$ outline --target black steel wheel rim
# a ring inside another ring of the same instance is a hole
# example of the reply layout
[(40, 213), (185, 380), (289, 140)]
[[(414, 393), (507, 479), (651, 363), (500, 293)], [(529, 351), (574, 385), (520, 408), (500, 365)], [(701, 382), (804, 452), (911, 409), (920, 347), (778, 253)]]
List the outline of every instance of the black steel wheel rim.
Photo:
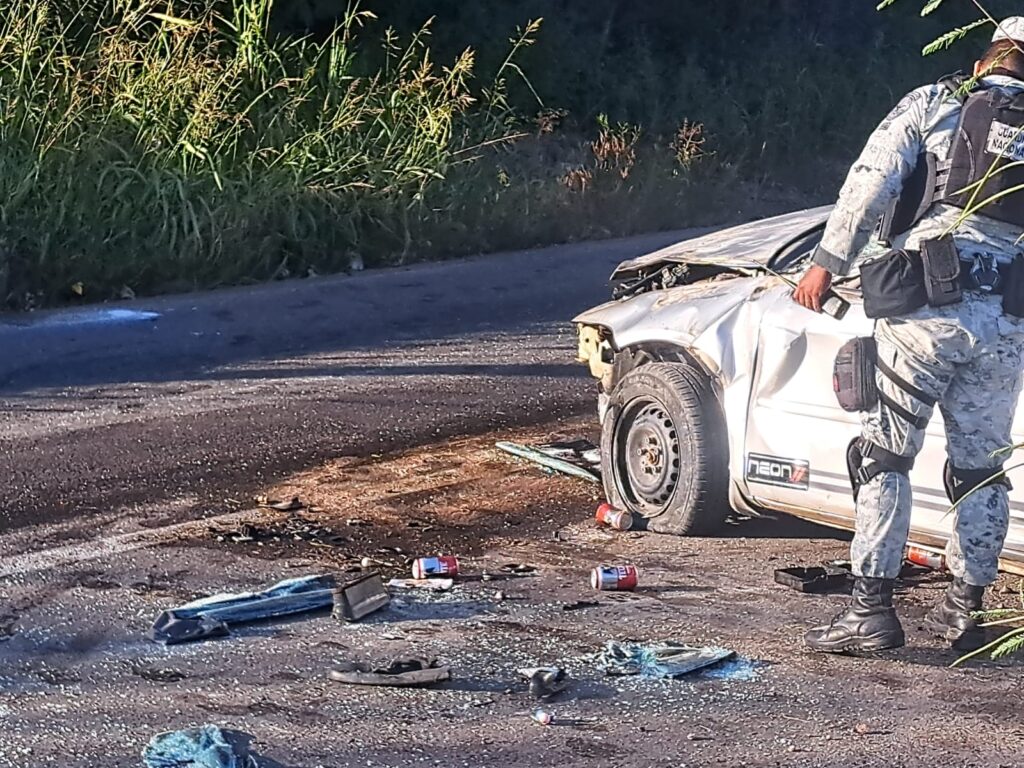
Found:
[(635, 399), (627, 405), (617, 423), (614, 443), (616, 455), (617, 482), (625, 499), (649, 517), (664, 512), (678, 486), (680, 465), (680, 445), (677, 427), (664, 404), (656, 398), (648, 396)]

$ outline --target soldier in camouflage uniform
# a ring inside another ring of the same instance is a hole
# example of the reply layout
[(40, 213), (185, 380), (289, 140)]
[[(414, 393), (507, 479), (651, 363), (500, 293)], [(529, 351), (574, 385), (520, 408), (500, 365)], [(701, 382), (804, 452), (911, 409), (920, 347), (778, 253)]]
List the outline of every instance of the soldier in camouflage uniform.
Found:
[[(910, 314), (876, 321), (879, 403), (864, 416), (861, 445), (878, 448), (864, 458), (886, 458), (856, 492), (856, 531), (850, 553), (856, 580), (852, 606), (826, 626), (810, 630), (804, 639), (811, 649), (829, 652), (884, 649), (904, 645), (904, 634), (892, 605), (892, 586), (900, 570), (909, 533), (912, 502), (908, 471), (923, 444), (925, 426), (937, 404), (945, 423), (949, 464), (960, 472), (961, 493), (981, 483), (1001, 466), (1003, 458), (992, 453), (1010, 445), (1010, 430), (1019, 395), (1024, 364), (1024, 321), (1004, 313), (1000, 296), (965, 289), (962, 302), (940, 307), (926, 306)], [(961, 101), (943, 84), (918, 88), (902, 99), (871, 136), (843, 186), (810, 269), (794, 293), (795, 300), (816, 312), (834, 274), (847, 275), (855, 257), (871, 258), (869, 243), (881, 216), (900, 193), (923, 150), (947, 158), (957, 130)], [(929, 616), (929, 626), (959, 649), (976, 648), (985, 638), (970, 613), (980, 609), (984, 588), (993, 582), (1009, 519), (1007, 487), (999, 482), (965, 496), (955, 511), (947, 558), (954, 580), (941, 603)], [(911, 229), (891, 242), (893, 248), (916, 249), (921, 241), (939, 237), (951, 229), (961, 258), (992, 267), (1009, 262), (1021, 248), (1022, 228), (981, 215), (964, 216), (961, 209), (935, 202)], [(985, 58), (976, 64), (975, 74), (998, 72), (981, 78), (981, 85), (1024, 92), (1024, 54), (1018, 56), (1013, 41), (1024, 40), (1024, 17), (1001, 21)]]

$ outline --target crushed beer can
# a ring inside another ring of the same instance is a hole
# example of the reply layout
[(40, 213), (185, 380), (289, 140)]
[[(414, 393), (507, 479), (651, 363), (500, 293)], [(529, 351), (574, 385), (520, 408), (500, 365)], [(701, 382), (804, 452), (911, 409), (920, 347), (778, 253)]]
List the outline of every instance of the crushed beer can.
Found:
[(598, 523), (605, 525), (617, 530), (623, 531), (627, 531), (631, 529), (633, 524), (633, 517), (628, 511), (618, 509), (606, 502), (598, 506), (595, 516)]
[(638, 581), (638, 568), (633, 565), (600, 565), (591, 571), (591, 585), (595, 590), (604, 591), (630, 591), (636, 588)]
[(412, 578), (419, 580), (434, 577), (451, 577), (459, 574), (459, 562), (455, 556), (419, 557), (412, 563)]

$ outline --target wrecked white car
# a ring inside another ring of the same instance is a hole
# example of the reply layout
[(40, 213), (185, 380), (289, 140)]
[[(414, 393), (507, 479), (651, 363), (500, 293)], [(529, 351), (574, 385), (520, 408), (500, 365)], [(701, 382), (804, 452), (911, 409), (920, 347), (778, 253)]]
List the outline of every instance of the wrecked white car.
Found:
[[(579, 356), (598, 380), (603, 482), (609, 503), (629, 510), (648, 529), (671, 534), (701, 534), (713, 531), (733, 511), (775, 510), (834, 527), (853, 530), (854, 506), (845, 449), (860, 433), (859, 415), (841, 410), (832, 387), (833, 367), (838, 347), (855, 336), (870, 335), (873, 322), (864, 316), (856, 272), (832, 286), (851, 306), (842, 320), (809, 311), (792, 302), (789, 281), (799, 279), (822, 232), (830, 207), (825, 206), (755, 222), (698, 237), (623, 263), (614, 271), (615, 300), (578, 315)], [(941, 552), (950, 534), (952, 519), (942, 477), (946, 458), (942, 423), (937, 408), (912, 476), (914, 495), (911, 542)], [(1010, 495), (1011, 524), (1003, 555), (1004, 568), (1024, 572), (1024, 481)], [(1017, 410), (1013, 442), (1024, 440), (1024, 417)]]

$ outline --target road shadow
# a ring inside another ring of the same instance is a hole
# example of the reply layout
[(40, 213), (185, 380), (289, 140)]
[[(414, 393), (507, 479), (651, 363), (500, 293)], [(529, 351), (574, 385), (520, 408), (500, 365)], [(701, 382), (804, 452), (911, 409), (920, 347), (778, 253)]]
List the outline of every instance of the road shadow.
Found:
[[(368, 272), (352, 277), (336, 276), (121, 303), (114, 309), (100, 305), (61, 312), (0, 315), (0, 346), (6, 353), (0, 363), (0, 394), (14, 395), (42, 388), (168, 382), (220, 377), (269, 378), (316, 375), (304, 369), (277, 369), (265, 363), (283, 358), (353, 354), (427, 344), (442, 346), (470, 335), (490, 335), (494, 349), (500, 349), (502, 335), (550, 335), (555, 328), (572, 334), (571, 317), (610, 297), (607, 275), (617, 263), (685, 239), (677, 232), (538, 250)], [(405, 374), (367, 364), (361, 372), (415, 375), (413, 368)], [(138, 321), (114, 322), (108, 316), (135, 313), (146, 316)], [(325, 371), (322, 375), (360, 375), (360, 364), (349, 371)], [(546, 375), (568, 375), (554, 367)], [(239, 366), (239, 373), (224, 372), (231, 366)]]
[(838, 541), (849, 541), (853, 538), (850, 532), (822, 525), (788, 515), (776, 514), (772, 512), (763, 512), (755, 516), (733, 514), (728, 517), (725, 524), (715, 535), (721, 538), (797, 539), (830, 539)]

